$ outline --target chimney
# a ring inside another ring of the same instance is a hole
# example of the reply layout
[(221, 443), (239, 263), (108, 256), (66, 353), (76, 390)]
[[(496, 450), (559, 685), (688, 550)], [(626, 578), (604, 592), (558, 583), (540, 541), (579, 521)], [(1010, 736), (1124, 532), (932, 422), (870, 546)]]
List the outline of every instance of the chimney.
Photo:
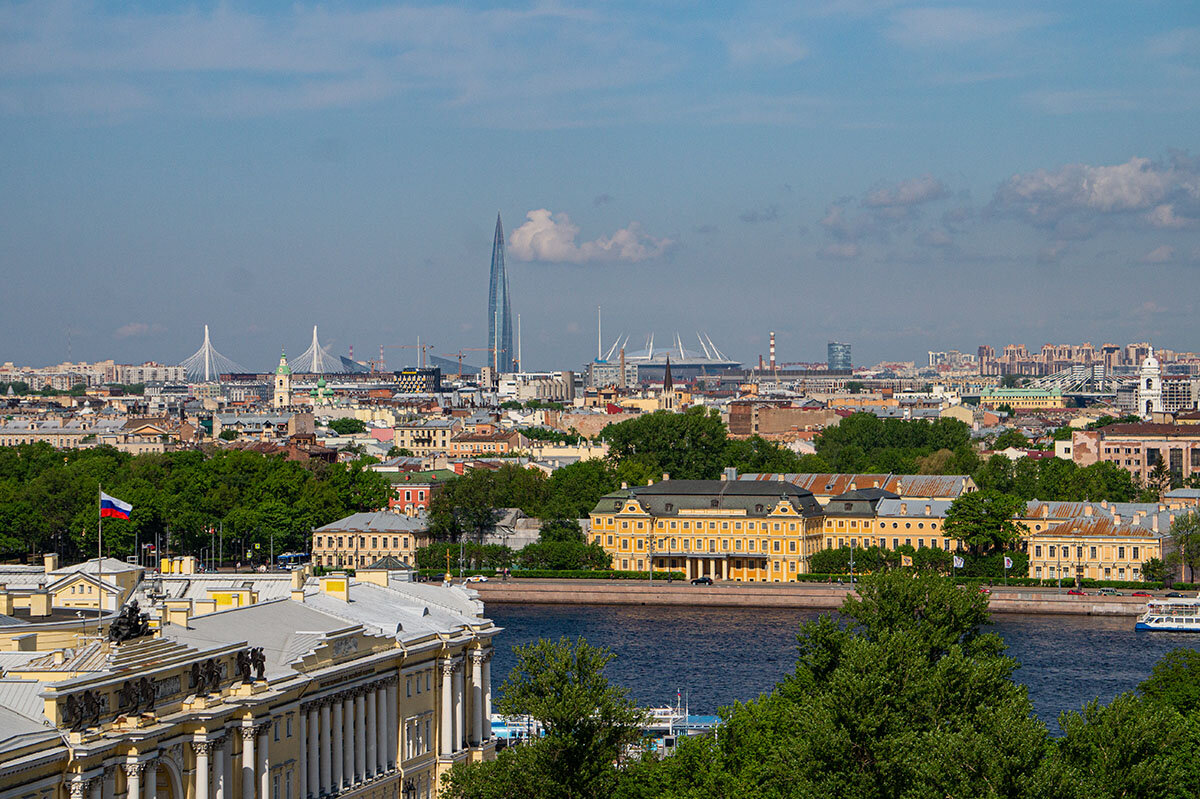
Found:
[(770, 336), (769, 351), (769, 362), (771, 371), (775, 373), (776, 365), (776, 354), (775, 335), (775, 331), (770, 331), (769, 338)]
[(732, 482), (738, 480), (738, 473), (736, 467), (726, 467), (723, 472), (722, 480)]
[(931, 505), (926, 503), (925, 508), (925, 513), (926, 517), (931, 515)]
[(14, 610), (13, 599), (12, 595), (6, 590), (6, 586), (0, 585), (0, 615), (11, 616)]
[(622, 481), (620, 486), (622, 490), (628, 489), (628, 484), (626, 481)]
[(1099, 503), (1101, 507), (1106, 509), (1108, 508), (1108, 504), (1107, 500), (1103, 500)]
[(344, 571), (319, 578), (320, 590), (329, 596), (334, 597), (346, 602), (350, 602), (350, 578)]
[(1159, 532), (1159, 520), (1157, 515), (1151, 516), (1151, 527), (1152, 531), (1156, 533)]
[(190, 599), (177, 599), (173, 600), (167, 600), (164, 605), (165, 616), (164, 623), (180, 626), (185, 628), (188, 627), (188, 621), (192, 614), (192, 603)]
[(670, 477), (669, 473), (665, 472), (662, 475), (662, 479), (663, 481), (667, 481), (671, 478)]
[(59, 557), (57, 553), (48, 553), (43, 555), (44, 567), (44, 572), (49, 573), (55, 571), (59, 568)]
[(1084, 506), (1084, 516), (1089, 517), (1093, 516), (1093, 506), (1089, 504)]
[(907, 515), (907, 502), (902, 502), (900, 506), (900, 515)]
[(33, 592), (30, 597), (30, 617), (47, 617), (51, 615), (51, 597), (48, 591), (44, 589), (40, 589)]

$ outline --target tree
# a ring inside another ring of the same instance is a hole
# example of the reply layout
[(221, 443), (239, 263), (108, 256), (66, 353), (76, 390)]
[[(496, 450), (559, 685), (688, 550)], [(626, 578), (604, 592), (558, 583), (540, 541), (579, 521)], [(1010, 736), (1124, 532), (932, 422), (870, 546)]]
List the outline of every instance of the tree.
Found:
[(1024, 504), (1020, 499), (992, 490), (983, 490), (961, 495), (950, 504), (943, 527), (945, 533), (963, 542), (974, 555), (1012, 548), (1020, 538), (1021, 528), (1013, 519), (1023, 509)]
[(541, 739), (505, 750), (492, 762), (456, 764), (443, 779), (442, 797), (449, 799), (488, 799), (506, 797), (589, 799), (610, 795), (617, 785), (619, 773), (614, 764), (621, 759), (625, 747), (639, 739), (644, 716), (624, 689), (608, 683), (603, 670), (614, 657), (609, 650), (589, 645), (583, 638), (573, 641), (564, 637), (556, 642), (544, 640), (514, 648), (518, 663), (502, 685), (496, 706), (499, 713), (531, 716), (542, 724), (546, 734)]
[(1149, 677), (1138, 686), (1138, 691), (1149, 700), (1168, 707), (1182, 714), (1189, 714), (1200, 709), (1200, 652), (1189, 649), (1180, 648), (1169, 651), (1154, 667)]
[(1016, 663), (1005, 656), (998, 636), (981, 631), (988, 618), (986, 596), (956, 588), (942, 578), (897, 572), (862, 579), (858, 599), (849, 597), (842, 606), (843, 625), (828, 615), (800, 627), (797, 669), (770, 692), (753, 701), (726, 709), (718, 736), (682, 740), (676, 754), (659, 762), (643, 761), (627, 768), (617, 799), (660, 797), (869, 797), (978, 796), (1001, 797), (1026, 795), (1045, 749), (1046, 729), (1033, 715), (1025, 690), (1011, 680)]
[(579, 519), (586, 518), (596, 506), (602, 496), (618, 488), (619, 484), (615, 469), (606, 461), (598, 459), (579, 460), (555, 470), (547, 480), (546, 491), (548, 497), (542, 517)]
[(1007, 403), (1000, 403), (995, 408), (996, 412), (1005, 414), (1011, 417), (1016, 415), (1015, 410), (1011, 404)]
[(410, 449), (393, 445), (389, 449), (387, 453), (387, 458), (406, 457), (414, 457), (414, 453)]
[(232, 441), (237, 439), (239, 435), (238, 430), (227, 428), (221, 430), (219, 437), (221, 440), (228, 441)]
[(1193, 511), (1173, 518), (1169, 535), (1170, 540), (1176, 550), (1168, 556), (1168, 561), (1187, 566), (1190, 573), (1184, 575), (1185, 581), (1192, 581), (1200, 564), (1200, 512)]
[(1028, 439), (1018, 431), (1014, 429), (1007, 429), (998, 435), (992, 446), (993, 450), (1003, 450), (1012, 447), (1023, 449), (1027, 447), (1029, 443)]
[(345, 417), (330, 420), (327, 425), (332, 430), (339, 435), (343, 436), (361, 434), (367, 431), (367, 426), (365, 422), (356, 418)]
[(1143, 580), (1150, 582), (1165, 582), (1167, 578), (1166, 566), (1162, 560), (1158, 558), (1150, 558), (1149, 560), (1142, 562), (1140, 571)]
[(624, 463), (633, 463), (655, 475), (665, 473), (676, 479), (717, 479), (724, 464), (727, 436), (718, 410), (694, 407), (681, 414), (660, 411), (606, 426), (599, 436), (609, 443), (609, 460), (619, 469)]

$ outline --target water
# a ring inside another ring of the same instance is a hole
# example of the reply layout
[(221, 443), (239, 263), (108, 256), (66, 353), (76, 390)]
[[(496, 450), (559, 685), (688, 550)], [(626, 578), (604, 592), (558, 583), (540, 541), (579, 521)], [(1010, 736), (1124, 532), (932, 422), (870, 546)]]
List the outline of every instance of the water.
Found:
[[(510, 647), (546, 638), (583, 636), (592, 644), (608, 647), (618, 656), (608, 667), (609, 679), (630, 689), (631, 695), (643, 706), (675, 705), (677, 689), (687, 695), (691, 713), (715, 713), (719, 707), (754, 699), (794, 669), (796, 631), (801, 622), (818, 617), (817, 612), (769, 609), (653, 607), (643, 606), (530, 606), (496, 604), (487, 607), (487, 615), (505, 631), (498, 637), (492, 672), (496, 688), (516, 663)], [(1022, 664), (1015, 677), (1027, 687), (1036, 712), (1055, 732), (1059, 713), (1077, 709), (1094, 697), (1106, 702), (1121, 692), (1135, 688), (1167, 651), (1181, 646), (1200, 650), (1200, 634), (1135, 632), (1133, 617), (1111, 618), (1079, 616), (995, 616), (994, 630), (1008, 642), (1009, 654)]]

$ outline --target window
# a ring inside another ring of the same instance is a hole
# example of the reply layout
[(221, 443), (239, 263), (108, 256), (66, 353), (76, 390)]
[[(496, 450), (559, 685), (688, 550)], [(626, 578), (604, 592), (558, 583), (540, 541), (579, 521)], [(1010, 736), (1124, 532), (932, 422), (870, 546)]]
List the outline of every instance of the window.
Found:
[(286, 737), (291, 738), (293, 735), (293, 716), (289, 713), (286, 718)]
[(1119, 546), (1117, 555), (1118, 559), (1125, 559), (1125, 546)]
[(1136, 561), (1139, 559), (1139, 547), (1135, 546), (1132, 549), (1132, 559)]
[(1039, 558), (1042, 557), (1042, 549), (1041, 545), (1037, 545), (1034, 549), (1034, 555)]
[[(406, 679), (406, 696), (409, 697), (413, 696), (412, 689), (412, 678), (410, 677)], [(418, 684), (418, 691), (419, 689), (419, 682)]]
[(789, 553), (796, 553), (796, 541), (792, 539), (789, 543)]
[(612, 547), (614, 542), (614, 538), (612, 535), (608, 535), (607, 538), (607, 545), (611, 547), (611, 545)]
[(778, 539), (773, 542), (773, 551), (777, 552), (781, 552), (781, 543)]
[(1095, 560), (1097, 557), (1097, 548), (1093, 545), (1090, 549), (1090, 559)]
[(1056, 558), (1056, 545), (1049, 545), (1048, 550), (1048, 554), (1050, 558)]
[(272, 799), (280, 799), (280, 776), (278, 772), (273, 776), (272, 785)]

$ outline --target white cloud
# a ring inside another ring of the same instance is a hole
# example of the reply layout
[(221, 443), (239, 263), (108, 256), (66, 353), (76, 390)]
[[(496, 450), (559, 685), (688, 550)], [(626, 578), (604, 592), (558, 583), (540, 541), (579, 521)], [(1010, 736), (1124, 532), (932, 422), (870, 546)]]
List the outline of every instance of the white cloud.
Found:
[(152, 334), (159, 334), (165, 331), (164, 326), (157, 324), (151, 325), (141, 322), (130, 322), (116, 329), (113, 334), (113, 338), (120, 339), (145, 336)]
[(1174, 248), (1168, 245), (1162, 245), (1152, 250), (1141, 257), (1139, 261), (1145, 264), (1162, 264), (1169, 263), (1174, 260), (1175, 253)]
[(1196, 219), (1176, 215), (1173, 204), (1161, 204), (1148, 211), (1145, 216), (1146, 221), (1153, 227), (1163, 229), (1180, 229), (1194, 226), (1198, 223)]
[(858, 257), (861, 253), (860, 247), (856, 243), (848, 242), (840, 243), (829, 243), (818, 251), (818, 255), (824, 258), (835, 259), (850, 259)]
[(1069, 164), (1054, 170), (1041, 170), (1015, 175), (1001, 185), (994, 196), (993, 206), (1003, 212), (1011, 213), (1036, 225), (1054, 225), (1067, 215), (1119, 214), (1149, 211), (1171, 199), (1190, 204), (1200, 203), (1200, 173), (1189, 159), (1176, 157), (1166, 164), (1155, 163), (1148, 159), (1135, 157), (1122, 164), (1107, 166)]
[(961, 45), (990, 40), (1045, 26), (1053, 20), (1053, 15), (1037, 12), (1018, 12), (952, 7), (926, 7), (899, 10), (892, 17), (893, 25), (890, 34), (893, 39), (906, 46), (919, 47), (934, 45)]
[(788, 66), (806, 58), (809, 50), (796, 36), (774, 31), (768, 28), (755, 28), (730, 38), (727, 44), (730, 59), (733, 64), (740, 66), (766, 66), (771, 67)]
[(863, 202), (865, 206), (874, 208), (907, 207), (943, 198), (949, 194), (943, 182), (927, 175), (902, 182), (894, 186), (875, 189), (867, 194)]
[(527, 212), (527, 221), (513, 231), (509, 238), (509, 252), (520, 260), (577, 263), (608, 261), (640, 262), (660, 256), (675, 243), (670, 239), (652, 237), (642, 232), (639, 223), (633, 222), (608, 237), (577, 243), (579, 227), (572, 222), (566, 213), (554, 213), (546, 208)]

